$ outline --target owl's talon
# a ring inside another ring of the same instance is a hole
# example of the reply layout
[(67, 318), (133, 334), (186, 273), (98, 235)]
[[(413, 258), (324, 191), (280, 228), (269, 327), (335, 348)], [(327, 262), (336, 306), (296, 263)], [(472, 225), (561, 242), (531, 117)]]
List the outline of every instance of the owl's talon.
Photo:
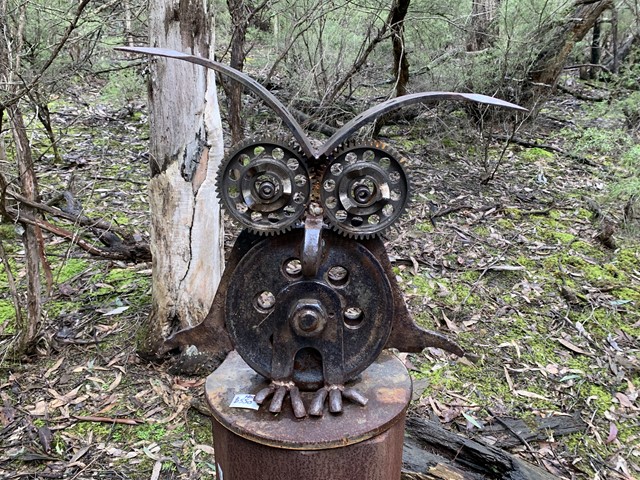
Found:
[(356, 403), (362, 406), (366, 406), (368, 402), (368, 399), (358, 391), (352, 388), (346, 388), (342, 393), (344, 397), (350, 400), (354, 403)]
[(275, 391), (276, 387), (273, 385), (269, 385), (268, 387), (264, 388), (257, 393), (254, 398), (254, 400), (257, 404), (262, 405), (266, 399), (273, 395)]
[(259, 391), (254, 398), (254, 401), (261, 406), (269, 397), (273, 397), (268, 408), (269, 412), (276, 414), (281, 412), (285, 397), (289, 393), (292, 409), (296, 418), (304, 418), (306, 415), (306, 411), (298, 388), (293, 383), (287, 382), (275, 382)]
[(329, 412), (336, 414), (343, 413), (343, 397), (359, 405), (364, 406), (368, 403), (368, 399), (361, 394), (356, 390), (352, 388), (345, 388), (341, 385), (332, 385), (326, 386), (318, 390), (313, 399), (308, 413), (312, 416), (323, 416), (324, 410), (324, 405), (328, 396), (329, 400)]
[(292, 386), (289, 391), (291, 403), (294, 414), (296, 418), (302, 418), (306, 416), (306, 410), (299, 391), (298, 387)]
[(282, 409), (282, 405), (287, 391), (286, 387), (281, 385), (276, 390), (274, 394), (269, 407), (269, 411), (272, 413), (280, 413)]
[(309, 414), (313, 416), (323, 416), (324, 404), (328, 394), (327, 388), (320, 388), (316, 393), (313, 399), (309, 410)]
[(337, 388), (333, 388), (335, 389), (330, 389), (329, 394), (329, 411), (332, 413), (342, 413), (342, 392)]

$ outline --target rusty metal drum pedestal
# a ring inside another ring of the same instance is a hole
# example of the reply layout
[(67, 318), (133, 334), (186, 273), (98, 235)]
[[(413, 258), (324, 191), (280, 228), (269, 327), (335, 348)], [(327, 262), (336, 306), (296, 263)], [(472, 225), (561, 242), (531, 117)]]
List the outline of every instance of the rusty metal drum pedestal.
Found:
[[(402, 362), (390, 352), (386, 351), (358, 377), (353, 386), (370, 400), (367, 406), (363, 407), (345, 401), (343, 414), (335, 415), (325, 411), (324, 417), (296, 419), (289, 404), (286, 400), (282, 412), (274, 416), (263, 405), (258, 411), (230, 406), (236, 395), (253, 394), (268, 385), (268, 381), (250, 368), (234, 350), (219, 368), (207, 378), (205, 389), (207, 399), (213, 415), (213, 437), (218, 480), (399, 480), (401, 473), (403, 440), (406, 410), (411, 397), (411, 380)], [(312, 394), (303, 393), (303, 398), (308, 406)]]

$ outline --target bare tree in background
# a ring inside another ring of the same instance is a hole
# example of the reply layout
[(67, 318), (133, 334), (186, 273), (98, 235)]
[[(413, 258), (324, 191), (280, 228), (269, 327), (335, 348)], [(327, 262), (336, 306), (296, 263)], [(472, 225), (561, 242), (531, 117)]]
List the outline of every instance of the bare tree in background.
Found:
[(404, 22), (407, 15), (411, 0), (395, 0), (392, 5), (389, 17), (392, 36), (393, 52), (393, 71), (396, 82), (396, 96), (404, 96), (407, 92), (407, 85), (409, 81), (409, 63), (405, 46), (404, 31)]
[[(2, 122), (6, 111), (14, 145), (20, 195), (24, 200), (18, 209), (8, 207), (5, 202), (8, 182), (0, 171), (0, 186), (3, 202), (0, 211), (5, 220), (21, 223), (27, 289), (24, 300), (14, 286), (12, 293), (16, 314), (16, 336), (10, 350), (15, 354), (28, 353), (33, 350), (39, 335), (42, 311), (41, 265), (47, 282), (47, 291), (52, 287), (52, 275), (45, 253), (39, 211), (32, 205), (39, 202), (38, 184), (34, 166), (34, 159), (21, 104), (24, 98), (33, 101), (39, 86), (76, 28), (80, 18), (90, 0), (83, 0), (70, 10), (72, 18), (52, 48), (47, 50), (45, 59), (36, 69), (24, 67), (24, 57), (29, 53), (33, 54), (33, 45), (24, 46), (30, 2), (19, 3), (0, 0), (0, 133), (2, 129)], [(8, 263), (4, 257), (3, 262), (8, 272)], [(5, 148), (0, 150), (4, 156)]]
[[(263, 30), (268, 30), (268, 22), (264, 22), (260, 17), (266, 8), (272, 6), (274, 2), (264, 0), (255, 6), (248, 0), (226, 0), (232, 24), (231, 39), (229, 47), (230, 53), (229, 65), (239, 71), (243, 71), (247, 53), (246, 48), (246, 42), (249, 26), (254, 24)], [(242, 98), (243, 88), (239, 83), (220, 77), (221, 82), (228, 99), (228, 121), (231, 134), (231, 141), (234, 145), (244, 139), (244, 123), (242, 119)]]
[(498, 35), (497, 27), (495, 20), (500, 4), (500, 0), (472, 0), (472, 9), (469, 38), (467, 45), (467, 51), (479, 51), (491, 47)]

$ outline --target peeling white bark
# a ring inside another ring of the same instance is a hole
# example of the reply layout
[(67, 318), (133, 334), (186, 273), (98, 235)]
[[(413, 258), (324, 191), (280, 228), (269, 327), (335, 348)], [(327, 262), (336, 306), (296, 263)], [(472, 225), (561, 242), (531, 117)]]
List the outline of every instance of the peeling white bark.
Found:
[[(218, 107), (214, 73), (204, 68), (176, 60), (153, 59), (149, 92), (151, 117), (151, 146), (150, 150), (152, 178), (149, 187), (151, 218), (151, 246), (153, 257), (153, 272), (152, 311), (142, 347), (148, 351), (157, 349), (160, 341), (175, 330), (195, 325), (204, 318), (212, 302), (223, 268), (222, 222), (215, 190), (215, 175), (223, 153), (222, 131)], [(156, 0), (151, 2), (150, 23), (151, 46), (173, 49), (207, 57), (212, 56), (212, 24), (204, 0)]]

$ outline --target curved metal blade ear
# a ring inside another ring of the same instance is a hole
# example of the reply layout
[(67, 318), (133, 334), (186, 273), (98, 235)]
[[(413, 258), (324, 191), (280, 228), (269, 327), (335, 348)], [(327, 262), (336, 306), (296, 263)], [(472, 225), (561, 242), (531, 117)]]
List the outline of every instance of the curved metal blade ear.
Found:
[(227, 65), (201, 57), (191, 55), (173, 50), (167, 49), (147, 47), (115, 47), (116, 50), (134, 53), (138, 53), (182, 60), (193, 64), (200, 65), (218, 72), (241, 84), (252, 92), (267, 104), (282, 120), (292, 133), (295, 139), (299, 144), (303, 152), (309, 159), (317, 158), (317, 154), (310, 141), (300, 125), (289, 111), (278, 99), (259, 83), (247, 75)]
[(391, 111), (396, 110), (408, 105), (420, 103), (426, 104), (440, 102), (446, 100), (463, 101), (467, 101), (496, 106), (521, 111), (527, 111), (529, 110), (515, 104), (481, 94), (448, 92), (420, 92), (391, 99), (369, 109), (357, 116), (338, 130), (332, 136), (320, 149), (318, 153), (320, 157), (330, 154), (360, 128), (368, 123), (372, 122), (377, 118)]

